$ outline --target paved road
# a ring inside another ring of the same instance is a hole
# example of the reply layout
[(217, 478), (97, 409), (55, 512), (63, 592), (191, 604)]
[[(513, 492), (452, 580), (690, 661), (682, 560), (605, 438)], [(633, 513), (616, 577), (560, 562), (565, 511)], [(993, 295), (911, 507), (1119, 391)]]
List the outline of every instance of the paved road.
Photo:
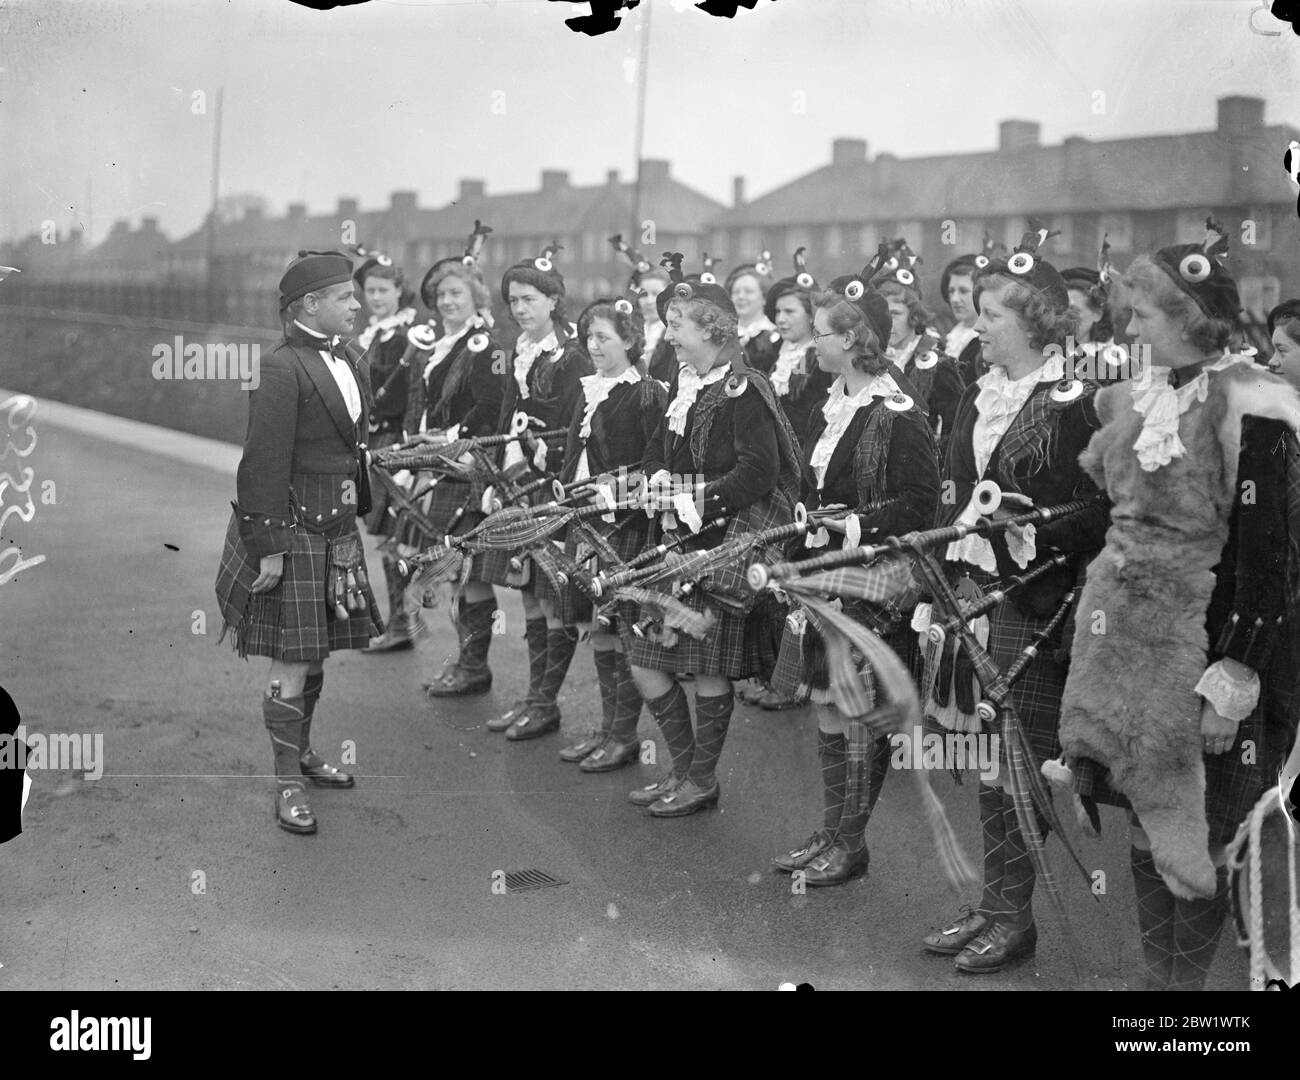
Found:
[[(233, 484), (231, 451), (160, 457), (177, 439), (133, 428), (126, 445), (55, 424), (55, 407), (36, 415), (39, 446), (26, 463), (57, 484), (57, 502), (9, 530), (47, 560), (0, 588), (0, 678), (18, 703), (29, 731), (103, 733), (106, 763), (98, 781), (70, 772), (36, 772), (23, 835), (0, 849), (0, 988), (774, 988), (786, 980), (844, 989), (1123, 989), (1137, 974), (1136, 929), (1122, 818), (1111, 815), (1103, 842), (1075, 839), (1089, 868), (1106, 871), (1107, 892), (1098, 902), (1067, 869), (1059, 843), (1051, 847), (1073, 924), (1087, 951), (1081, 982), (1075, 981), (1056, 919), (1041, 902), (1038, 958), (999, 976), (972, 979), (918, 950), (917, 937), (958, 908), (937, 868), (910, 778), (892, 775), (870, 828), (872, 873), (847, 886), (792, 896), (788, 879), (768, 872), (768, 858), (811, 832), (821, 813), (812, 717), (739, 707), (722, 763), (723, 808), (675, 822), (653, 820), (623, 801), (627, 789), (656, 775), (648, 766), (591, 778), (556, 760), (557, 737), (516, 746), (478, 726), (489, 711), (508, 706), (527, 681), (518, 598), (503, 595), (507, 633), (493, 644), (497, 686), (489, 697), (431, 706), (418, 689), (455, 640), (442, 610), (416, 655), (332, 657), (316, 724), (319, 745), (356, 741), (360, 780), (353, 791), (316, 793), (321, 832), (307, 839), (283, 833), (272, 822), (270, 755), (258, 705), (265, 661), (242, 662), (222, 644), (211, 588)], [(562, 697), (566, 732), (592, 723), (596, 698), (590, 648), (583, 644)], [(967, 852), (979, 855), (974, 786), (938, 781)], [(568, 884), (535, 892), (493, 895), (493, 871), (542, 868)], [(1228, 941), (1220, 952), (1210, 987), (1246, 986), (1245, 957)], [(198, 611), (205, 613), (207, 634), (192, 633)]]

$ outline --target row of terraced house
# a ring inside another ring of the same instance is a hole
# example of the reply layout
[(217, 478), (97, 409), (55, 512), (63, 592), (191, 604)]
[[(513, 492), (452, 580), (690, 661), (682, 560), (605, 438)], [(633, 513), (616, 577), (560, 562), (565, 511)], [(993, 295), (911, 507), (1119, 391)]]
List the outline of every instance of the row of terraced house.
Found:
[(299, 249), (327, 249), (356, 244), (384, 251), (416, 275), (438, 258), (459, 253), (477, 218), (494, 229), (483, 257), (489, 277), (556, 240), (565, 248), (558, 261), (573, 294), (584, 300), (622, 290), (630, 270), (607, 241), (620, 232), (651, 257), (672, 249), (686, 253), (688, 271), (697, 268), (702, 251), (719, 258), (724, 268), (772, 251), (779, 274), (787, 273), (793, 250), (805, 247), (810, 271), (823, 280), (865, 262), (883, 236), (904, 236), (923, 257), (927, 295), (936, 302), (938, 270), (957, 253), (976, 249), (986, 234), (1013, 247), (1033, 215), (1060, 232), (1048, 250), (1056, 265), (1094, 264), (1102, 237), (1107, 236), (1115, 264), (1168, 243), (1202, 239), (1207, 214), (1220, 219), (1232, 235), (1232, 263), (1246, 307), (1257, 314), (1300, 289), (1300, 234), (1295, 183), (1283, 167), (1283, 154), (1300, 132), (1290, 124), (1266, 124), (1263, 99), (1237, 96), (1218, 99), (1215, 130), (1095, 141), (1073, 136), (1054, 146), (1041, 143), (1039, 123), (1013, 119), (1000, 122), (996, 150), (901, 159), (853, 137), (833, 140), (829, 163), (757, 198), (747, 199), (744, 179), (736, 176), (729, 208), (677, 179), (665, 159), (640, 162), (640, 189), (611, 169), (602, 184), (576, 185), (566, 171), (546, 169), (534, 192), (492, 194), (483, 179), (461, 179), (455, 199), (440, 208), (421, 207), (415, 190), (394, 191), (386, 209), (365, 211), (353, 198), (340, 198), (332, 212), (311, 214), (303, 203), (290, 204), (284, 216), (268, 216), (260, 199), (247, 197), (239, 214), (223, 213), (209, 236), (208, 224), (173, 242), (146, 216), (136, 228), (120, 220), (101, 243), (88, 248), (74, 232), (53, 243), (39, 233), (0, 247), (0, 262), (24, 270), (18, 292), (7, 289), (6, 302), (49, 302), (51, 285), (123, 288), (165, 285), (272, 295), (283, 268)]

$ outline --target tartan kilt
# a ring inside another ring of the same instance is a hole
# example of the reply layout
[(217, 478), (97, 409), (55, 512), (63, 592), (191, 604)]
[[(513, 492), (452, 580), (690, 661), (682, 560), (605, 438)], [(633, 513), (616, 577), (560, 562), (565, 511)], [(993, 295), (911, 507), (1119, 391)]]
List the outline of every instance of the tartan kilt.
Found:
[[(801, 700), (807, 698), (819, 703), (832, 702), (824, 638), (810, 622), (804, 622), (802, 632), (796, 632), (790, 621), (786, 619), (780, 642), (780, 651), (771, 680), (772, 687), (776, 692)], [(906, 619), (901, 619), (881, 635), (882, 639), (896, 654), (916, 679), (917, 671), (917, 649), (916, 636)], [(868, 602), (855, 599), (844, 604), (843, 612), (862, 625), (879, 632), (881, 621)]]
[[(594, 616), (593, 602), (590, 597), (572, 582), (560, 590), (534, 562), (532, 569), (536, 576), (535, 597), (551, 604), (556, 615), (567, 626), (592, 623)], [(620, 514), (613, 524), (596, 519), (593, 525), (615, 552), (620, 563), (626, 563), (648, 546), (650, 520), (643, 512), (637, 511), (630, 514)], [(629, 627), (636, 622), (635, 605), (620, 601), (615, 610), (619, 615), (619, 624), (626, 622)], [(578, 554), (578, 535), (570, 528), (563, 547), (566, 553), (576, 558)], [(594, 554), (582, 564), (593, 573), (606, 567), (600, 565)]]
[[(1034, 758), (1029, 767), (1039, 769), (1044, 761), (1058, 757), (1061, 752), (1058, 734), (1061, 703), (1068, 667), (1057, 662), (1049, 642), (1038, 654), (1012, 686), (1008, 697), (1017, 713)], [(1003, 601), (989, 615), (989, 639), (987, 651), (995, 664), (1004, 670), (1017, 659), (1036, 634), (1050, 621), (1050, 617), (1037, 618), (1024, 616), (1010, 601)], [(1006, 750), (1004, 745), (999, 752), (1005, 762)]]
[(717, 621), (702, 641), (679, 631), (676, 645), (670, 649), (655, 641), (629, 634), (623, 637), (630, 665), (666, 672), (725, 676), (732, 679), (769, 676), (776, 661), (779, 644), (779, 627), (787, 611), (770, 593), (763, 593), (747, 615), (734, 614), (710, 600), (701, 600), (696, 589), (688, 596), (679, 597), (682, 602), (696, 611), (711, 610)]
[[(371, 637), (381, 635), (384, 625), (370, 584), (362, 590), (368, 610), (340, 621), (326, 601), (328, 546), (327, 538), (298, 525), (285, 556), (283, 576), (274, 590), (254, 595), (250, 588), (260, 573), (260, 564), (248, 554), (239, 533), (237, 513), (231, 512), (215, 588), (223, 618), (222, 640), (229, 632), (233, 646), (240, 656), (258, 655), (289, 662), (322, 660), (335, 650), (365, 648)], [(310, 507), (327, 504), (343, 477), (294, 475), (292, 485), (302, 503)], [(360, 538), (353, 520), (341, 528), (340, 535)], [(361, 566), (365, 568), (364, 549)]]
[[(1266, 673), (1262, 673), (1260, 699), (1254, 711), (1238, 725), (1237, 738), (1232, 748), (1222, 755), (1204, 755), (1206, 790), (1205, 802), (1210, 844), (1227, 844), (1232, 841), (1240, 824), (1269, 787), (1277, 784), (1277, 777), (1296, 736), (1296, 711), (1297, 647), (1276, 647)], [(1109, 785), (1109, 770), (1090, 758), (1071, 760), (1074, 793), (1086, 799), (1131, 810), (1128, 799)], [(1244, 745), (1249, 741), (1254, 745), (1254, 763), (1246, 763)]]
[[(389, 510), (390, 503), (387, 491), (376, 475), (382, 470), (372, 465), (370, 469), (371, 477), (372, 509), (363, 519), (367, 531), (372, 535), (390, 537), (394, 534), (395, 517)], [(372, 451), (395, 445), (402, 441), (400, 431), (389, 431), (373, 435), (370, 447)]]

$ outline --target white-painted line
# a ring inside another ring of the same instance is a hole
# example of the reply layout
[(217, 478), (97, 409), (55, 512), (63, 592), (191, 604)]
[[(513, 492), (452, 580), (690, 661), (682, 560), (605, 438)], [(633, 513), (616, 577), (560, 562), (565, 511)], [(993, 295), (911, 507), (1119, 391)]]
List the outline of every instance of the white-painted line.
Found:
[[(32, 421), (38, 432), (43, 423), (67, 429), (191, 465), (207, 468), (233, 477), (242, 454), (241, 448), (237, 445), (37, 397), (37, 410)], [(0, 389), (0, 404), (19, 393)]]

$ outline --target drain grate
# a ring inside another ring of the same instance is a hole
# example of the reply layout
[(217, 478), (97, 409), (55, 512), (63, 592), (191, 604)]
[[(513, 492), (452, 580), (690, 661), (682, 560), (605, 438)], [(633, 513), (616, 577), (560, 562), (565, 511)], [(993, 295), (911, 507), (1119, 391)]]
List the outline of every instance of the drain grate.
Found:
[(568, 882), (557, 878), (541, 869), (533, 869), (507, 872), (505, 879), (508, 892), (512, 892), (546, 888), (568, 884)]

